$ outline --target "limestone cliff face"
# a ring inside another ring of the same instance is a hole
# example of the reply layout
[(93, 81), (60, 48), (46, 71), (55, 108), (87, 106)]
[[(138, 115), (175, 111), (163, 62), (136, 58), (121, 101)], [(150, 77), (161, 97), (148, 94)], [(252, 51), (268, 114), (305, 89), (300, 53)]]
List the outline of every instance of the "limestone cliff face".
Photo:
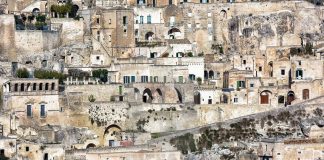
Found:
[(8, 60), (15, 61), (16, 56), (15, 49), (15, 23), (14, 16), (12, 15), (0, 15), (0, 35), (1, 39), (0, 44), (0, 60)]

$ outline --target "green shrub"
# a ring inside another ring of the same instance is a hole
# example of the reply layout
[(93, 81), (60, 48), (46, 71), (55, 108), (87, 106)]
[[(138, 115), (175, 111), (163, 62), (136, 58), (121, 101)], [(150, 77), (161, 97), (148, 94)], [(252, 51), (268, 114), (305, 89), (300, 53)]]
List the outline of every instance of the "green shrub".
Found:
[(88, 98), (89, 102), (95, 102), (96, 99), (95, 98), (93, 95), (90, 95)]
[(46, 16), (44, 15), (40, 15), (36, 16), (37, 23), (38, 22), (45, 22), (46, 18)]
[(105, 69), (100, 69), (92, 71), (92, 76), (100, 79), (100, 81), (104, 82), (104, 83), (108, 81), (107, 77), (108, 75), (108, 71)]
[(29, 73), (27, 69), (25, 68), (21, 68), (23, 69), (18, 69), (16, 73), (16, 76), (19, 78), (29, 78)]
[(35, 70), (34, 75), (35, 78), (44, 79), (58, 79), (60, 84), (62, 84), (64, 79), (67, 77), (63, 74), (56, 71), (52, 71), (39, 69), (37, 70)]
[(197, 79), (198, 84), (201, 85), (202, 83), (202, 79), (203, 78), (199, 77)]
[(193, 53), (192, 52), (188, 52), (187, 55), (189, 57), (193, 57)]

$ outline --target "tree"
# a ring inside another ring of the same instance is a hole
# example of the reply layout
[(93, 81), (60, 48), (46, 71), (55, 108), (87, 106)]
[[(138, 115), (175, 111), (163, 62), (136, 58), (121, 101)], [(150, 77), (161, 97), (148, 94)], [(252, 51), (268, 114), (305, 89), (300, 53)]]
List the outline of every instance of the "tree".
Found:
[(29, 78), (29, 73), (27, 69), (25, 68), (21, 68), (23, 69), (18, 69), (16, 73), (16, 76), (19, 78)]
[(193, 57), (193, 53), (192, 52), (188, 52), (187, 55), (189, 57)]
[(93, 95), (90, 95), (88, 98), (89, 102), (95, 102), (96, 99), (95, 98)]
[(203, 78), (199, 77), (197, 79), (198, 84), (201, 85), (202, 83), (202, 79)]
[(46, 16), (44, 15), (38, 15), (36, 18), (37, 21), (40, 22), (45, 22), (46, 18)]
[(105, 69), (100, 69), (92, 71), (92, 76), (101, 79), (99, 80), (105, 83), (109, 80), (107, 79), (108, 73), (109, 72)]

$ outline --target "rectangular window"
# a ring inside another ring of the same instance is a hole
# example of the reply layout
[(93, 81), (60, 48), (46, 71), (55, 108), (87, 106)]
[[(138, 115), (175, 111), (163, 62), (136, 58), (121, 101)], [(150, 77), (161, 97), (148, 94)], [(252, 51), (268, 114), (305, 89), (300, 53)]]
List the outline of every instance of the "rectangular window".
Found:
[(189, 79), (191, 80), (195, 80), (195, 75), (193, 74), (189, 74)]
[(101, 23), (100, 22), (100, 19), (98, 17), (97, 19), (97, 24)]
[(175, 18), (176, 17), (172, 16), (170, 18), (170, 26), (174, 26), (175, 24)]
[(259, 71), (262, 71), (262, 67), (259, 67)]
[(127, 16), (123, 16), (123, 24), (125, 27), (128, 23), (127, 20)]
[(151, 16), (149, 16), (151, 15), (147, 16), (147, 24), (151, 24)]
[(153, 80), (153, 77), (151, 75), (150, 77), (150, 81), (152, 84)]
[(40, 117), (46, 117), (46, 114), (45, 105), (41, 105), (40, 108), (41, 106), (40, 113)]
[(97, 31), (97, 40), (100, 41), (100, 31)]
[(166, 83), (167, 79), (166, 75), (165, 77), (164, 75), (164, 83)]
[(246, 64), (246, 60), (243, 60), (243, 64)]
[(141, 82), (143, 83), (147, 83), (148, 81), (148, 76), (141, 76)]
[(27, 150), (25, 151), (29, 151), (29, 147), (24, 148)]
[(155, 76), (154, 78), (154, 82), (158, 82), (158, 76)]
[(131, 82), (134, 83), (135, 83), (136, 79), (135, 76), (131, 76)]
[(237, 81), (237, 88), (245, 88), (245, 81)]
[(234, 103), (238, 103), (238, 98), (234, 98)]
[(183, 76), (179, 76), (179, 83), (183, 83)]
[(251, 83), (250, 86), (250, 88), (253, 88), (254, 86), (255, 85)]
[(32, 117), (32, 106), (31, 105), (27, 105), (27, 117)]
[(124, 84), (130, 83), (130, 77), (128, 76), (124, 76), (123, 79)]
[(140, 16), (140, 24), (143, 24), (144, 22), (144, 16)]
[(281, 69), (281, 75), (285, 75), (285, 69)]

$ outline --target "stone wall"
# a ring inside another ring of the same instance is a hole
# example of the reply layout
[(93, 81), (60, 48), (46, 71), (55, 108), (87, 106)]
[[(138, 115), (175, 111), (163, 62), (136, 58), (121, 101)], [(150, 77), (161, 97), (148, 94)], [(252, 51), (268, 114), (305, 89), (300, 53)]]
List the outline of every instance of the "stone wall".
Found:
[(52, 49), (57, 48), (60, 44), (60, 33), (56, 31), (49, 31), (29, 30), (16, 30), (15, 33), (15, 42), (17, 51), (20, 55), (33, 53), (37, 52), (41, 52)]

